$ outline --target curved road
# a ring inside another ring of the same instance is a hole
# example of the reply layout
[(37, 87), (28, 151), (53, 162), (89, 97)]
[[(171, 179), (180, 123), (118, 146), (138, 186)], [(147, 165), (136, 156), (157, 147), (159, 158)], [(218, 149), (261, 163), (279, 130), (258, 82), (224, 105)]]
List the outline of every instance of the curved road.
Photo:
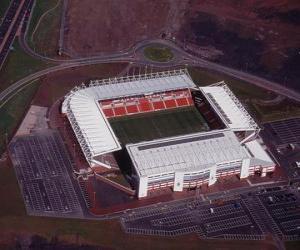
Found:
[[(114, 62), (134, 62), (145, 65), (153, 65), (157, 67), (169, 67), (177, 65), (190, 65), (211, 70), (231, 76), (238, 79), (246, 81), (252, 84), (274, 92), (280, 95), (287, 97), (296, 101), (300, 101), (300, 94), (294, 90), (283, 86), (278, 83), (254, 75), (246, 72), (241, 71), (218, 64), (196, 57), (188, 53), (171, 42), (159, 39), (155, 40), (147, 40), (138, 42), (136, 45), (123, 52), (114, 53), (109, 55), (93, 56), (94, 57), (71, 59), (70, 60), (64, 59), (55, 59), (46, 57), (38, 54), (31, 49), (26, 42), (25, 36), (23, 34), (20, 38), (20, 43), (25, 52), (34, 57), (43, 60), (63, 65), (62, 69), (68, 64), (72, 64), (72, 67), (92, 64)], [(161, 63), (148, 60), (142, 56), (143, 48), (152, 44), (161, 44), (170, 47), (175, 55), (175, 59), (167, 63)], [(139, 59), (137, 55), (141, 55)]]
[[(0, 102), (6, 101), (7, 98), (10, 97), (20, 88), (40, 77), (50, 73), (69, 68), (103, 63), (122, 62), (131, 62), (143, 65), (153, 65), (157, 67), (168, 67), (182, 65), (190, 65), (219, 72), (245, 81), (297, 101), (300, 101), (300, 93), (299, 93), (292, 89), (287, 88), (279, 84), (254, 75), (211, 62), (194, 56), (188, 53), (170, 41), (160, 39), (154, 40), (146, 40), (138, 42), (137, 44), (127, 50), (111, 54), (90, 57), (71, 59), (55, 59), (40, 55), (34, 51), (29, 47), (25, 38), (27, 34), (27, 27), (25, 27), (19, 38), (20, 45), (29, 55), (38, 59), (56, 63), (59, 65), (45, 69), (32, 74), (16, 82), (2, 92), (0, 94)], [(167, 46), (171, 48), (175, 56), (173, 60), (167, 63), (160, 63), (147, 60), (143, 55), (143, 48), (152, 44), (159, 44)], [(23, 23), (28, 25), (30, 19)]]

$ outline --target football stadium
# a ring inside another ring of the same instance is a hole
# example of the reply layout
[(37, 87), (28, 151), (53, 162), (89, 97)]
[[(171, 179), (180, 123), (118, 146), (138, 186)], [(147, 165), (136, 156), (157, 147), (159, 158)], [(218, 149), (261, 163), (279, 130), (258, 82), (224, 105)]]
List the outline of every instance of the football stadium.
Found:
[(131, 174), (138, 199), (146, 197), (149, 193), (161, 188), (170, 188), (174, 191), (180, 191), (190, 188), (196, 188), (202, 185), (213, 185), (219, 178), (230, 175), (237, 175), (241, 178), (246, 178), (250, 175), (258, 174), (264, 176), (275, 171), (275, 164), (257, 138), (260, 128), (225, 83), (220, 82), (204, 87), (198, 87), (192, 80), (186, 69), (168, 71), (91, 81), (88, 86), (84, 85), (76, 87), (65, 96), (61, 109), (63, 115), (68, 119), (83, 154), (91, 170), (96, 174), (100, 169), (112, 167), (109, 161), (104, 160), (107, 154), (123, 151), (129, 160), (125, 162), (132, 169)]

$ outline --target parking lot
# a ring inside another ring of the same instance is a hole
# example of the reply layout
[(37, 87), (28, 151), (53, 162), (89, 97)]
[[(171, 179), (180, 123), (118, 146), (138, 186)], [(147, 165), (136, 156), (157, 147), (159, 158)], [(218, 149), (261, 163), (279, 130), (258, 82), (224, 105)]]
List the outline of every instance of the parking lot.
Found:
[(277, 138), (278, 137), (278, 144), (300, 143), (300, 118), (294, 118), (292, 119), (277, 121), (266, 124), (266, 128), (267, 126)]
[(286, 239), (299, 237), (300, 231), (300, 200), (298, 190), (286, 187), (275, 187), (263, 189), (260, 188), (255, 191), (233, 196), (229, 199), (223, 199), (217, 201), (198, 199), (189, 199), (184, 202), (175, 202), (167, 204), (160, 204), (145, 208), (140, 208), (129, 212), (120, 219), (125, 232), (129, 233), (150, 235), (173, 236), (182, 234), (195, 233), (201, 238), (217, 238), (243, 240), (263, 240), (267, 235), (271, 234), (278, 239)]
[(288, 191), (280, 191), (262, 195), (260, 198), (264, 205), (282, 233), (285, 235), (300, 235), (300, 205), (299, 192), (293, 190)]
[(23, 136), (15, 137), (9, 146), (9, 150), (19, 184), (25, 203), (28, 214), (33, 215), (53, 216), (74, 217), (82, 217), (82, 210), (72, 184), (68, 171), (71, 171), (71, 163), (62, 140), (57, 131), (51, 130), (42, 130), (27, 136)]
[(291, 119), (278, 121), (267, 123), (263, 125), (264, 129), (262, 130), (260, 134), (267, 146), (269, 150), (277, 162), (284, 171), (290, 180), (300, 180), (300, 167), (297, 167), (296, 161), (300, 162), (300, 118), (293, 118)]
[(139, 211), (135, 211), (122, 218), (122, 223), (125, 230), (130, 233), (143, 234), (176, 235), (180, 234), (197, 233), (199, 237), (205, 238), (216, 237), (228, 234), (233, 234), (237, 237), (242, 234), (255, 236), (263, 234), (262, 233), (259, 227), (252, 217), (249, 211), (241, 199), (226, 201), (221, 204), (210, 204), (209, 202), (200, 200), (192, 200), (185, 203), (179, 203), (178, 206), (172, 204), (159, 206), (149, 209), (149, 208)]

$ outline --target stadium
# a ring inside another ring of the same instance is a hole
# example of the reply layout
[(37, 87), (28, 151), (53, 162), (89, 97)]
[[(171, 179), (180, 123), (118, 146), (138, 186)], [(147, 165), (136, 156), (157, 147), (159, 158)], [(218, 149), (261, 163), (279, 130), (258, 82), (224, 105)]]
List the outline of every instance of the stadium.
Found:
[[(239, 175), (241, 179), (256, 174), (264, 176), (275, 171), (275, 165), (257, 138), (260, 129), (239, 101), (223, 81), (206, 87), (199, 87), (195, 85), (187, 71), (180, 68), (180, 70), (169, 71), (91, 81), (89, 86), (83, 85), (72, 90), (65, 96), (61, 109), (62, 113), (67, 117), (85, 158), (95, 175), (99, 169), (112, 167), (109, 161), (105, 161), (105, 155), (124, 150), (129, 160), (126, 164), (132, 169), (131, 177), (134, 181), (137, 198), (146, 197), (150, 191), (169, 187), (174, 191), (181, 191), (188, 188), (197, 188), (204, 184), (212, 185), (221, 177), (231, 175)], [(155, 123), (151, 117), (159, 115), (161, 120), (178, 111), (176, 120), (165, 119), (166, 134), (161, 132), (160, 123)], [(116, 120), (121, 119), (127, 121), (132, 118), (139, 119), (134, 128), (130, 123), (123, 127), (114, 125)], [(140, 131), (147, 131), (151, 126), (156, 133), (152, 137), (150, 132), (145, 132), (145, 136), (132, 139)], [(172, 126), (179, 128), (172, 134)]]

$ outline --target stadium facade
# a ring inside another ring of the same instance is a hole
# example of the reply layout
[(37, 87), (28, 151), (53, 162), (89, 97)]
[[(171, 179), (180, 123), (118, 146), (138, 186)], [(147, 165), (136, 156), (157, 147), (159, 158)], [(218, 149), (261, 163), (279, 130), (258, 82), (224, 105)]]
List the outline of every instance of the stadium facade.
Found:
[(185, 188), (198, 187), (206, 183), (210, 185), (216, 183), (217, 179), (223, 176), (239, 174), (240, 178), (245, 178), (256, 173), (260, 173), (262, 177), (276, 168), (274, 163), (257, 139), (260, 128), (258, 126), (239, 101), (223, 81), (206, 87), (199, 87), (195, 85), (186, 70), (176, 70), (163, 72), (93, 81), (87, 86), (83, 85), (72, 90), (65, 98), (62, 105), (62, 113), (67, 116), (85, 157), (92, 169), (96, 169), (99, 166), (110, 168), (109, 163), (103, 161), (101, 155), (121, 150), (122, 147), (109, 123), (110, 117), (124, 116), (194, 105), (201, 113), (211, 128), (211, 131), (184, 135), (125, 145), (133, 166), (138, 198), (146, 197), (151, 190), (170, 187), (175, 191), (181, 191)]

